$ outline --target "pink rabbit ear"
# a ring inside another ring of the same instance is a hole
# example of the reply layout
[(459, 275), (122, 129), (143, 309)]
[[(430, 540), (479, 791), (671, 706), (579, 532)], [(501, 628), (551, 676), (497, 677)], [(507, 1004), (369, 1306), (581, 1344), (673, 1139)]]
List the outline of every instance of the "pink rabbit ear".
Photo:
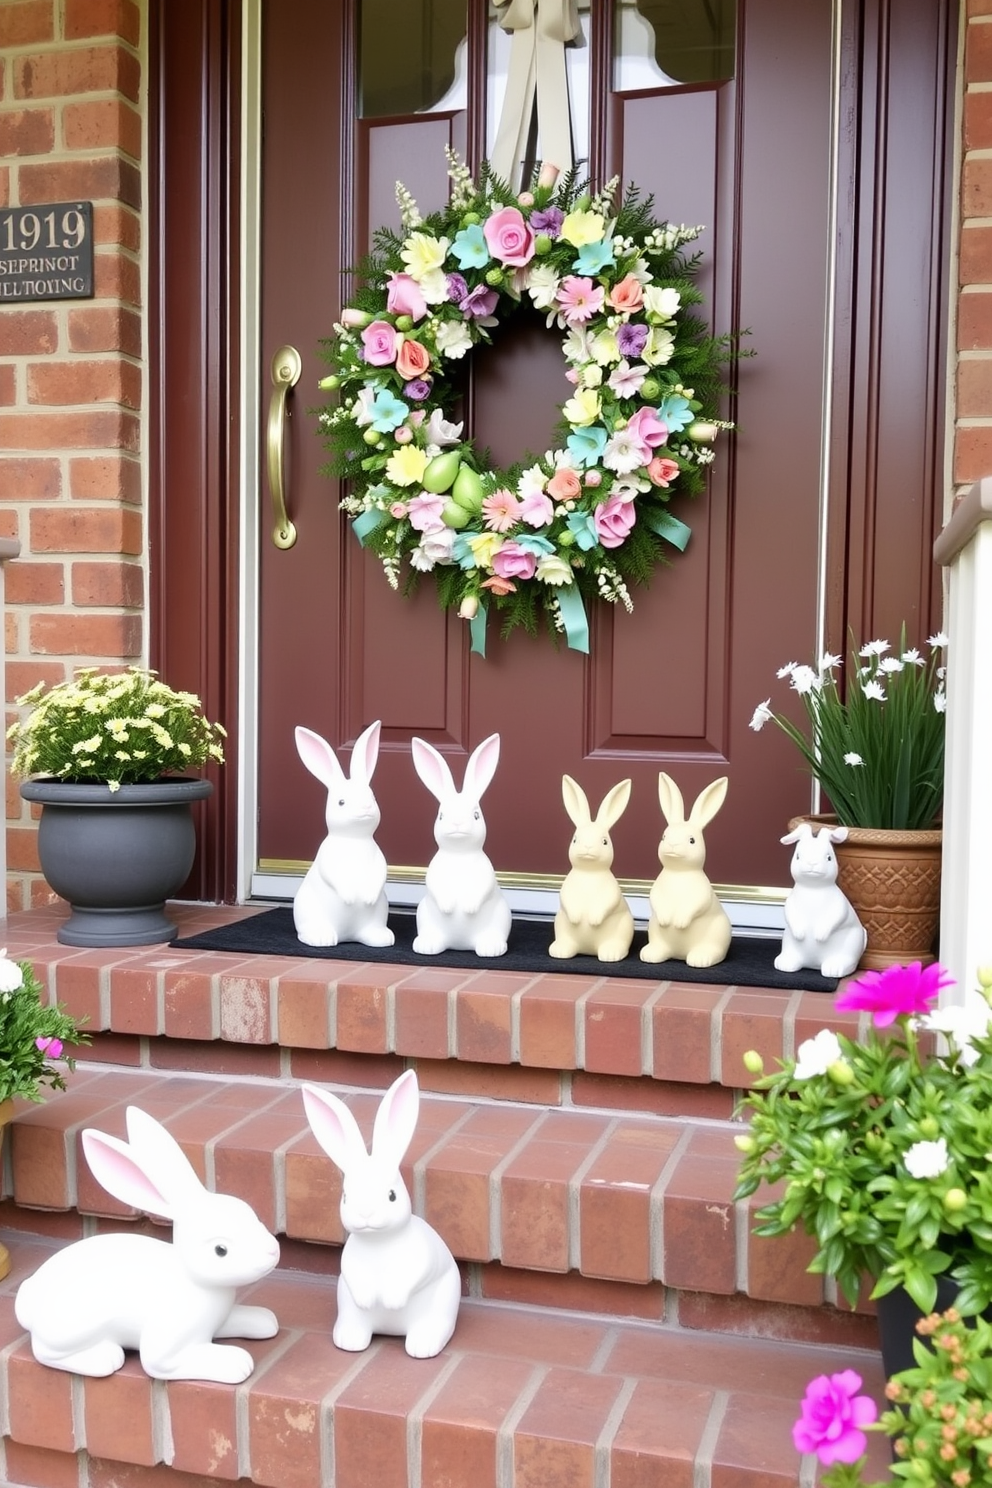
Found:
[(380, 740), (381, 721), (374, 721), (358, 736), (352, 751), (350, 765), (350, 779), (366, 784), (370, 782), (377, 763)]
[(413, 1137), (419, 1113), (419, 1089), (416, 1074), (413, 1070), (408, 1070), (394, 1082), (383, 1098), (375, 1117), (372, 1145), (372, 1156), (390, 1167), (398, 1169)]
[(82, 1133), (83, 1150), (92, 1173), (107, 1192), (133, 1208), (171, 1219), (175, 1216), (169, 1202), (139, 1164), (128, 1145), (118, 1139), (93, 1129), (85, 1129)]
[(340, 1099), (329, 1092), (312, 1085), (303, 1085), (302, 1090), (303, 1100), (311, 1130), (328, 1157), (343, 1171), (352, 1171), (369, 1156), (356, 1120), (350, 1110)]
[(455, 794), (454, 782), (446, 761), (434, 747), (426, 741), (414, 736), (411, 741), (412, 754), (414, 766), (419, 777), (428, 790), (440, 801), (446, 797)]
[(148, 1178), (173, 1206), (195, 1197), (204, 1191), (204, 1187), (181, 1147), (161, 1123), (138, 1107), (129, 1106), (126, 1111), (129, 1148), (134, 1160), (139, 1163)]
[(336, 756), (332, 748), (320, 735), (299, 725), (294, 732), (297, 750), (302, 761), (310, 773), (328, 787), (337, 786), (343, 781), (344, 777)]
[(470, 756), (466, 768), (463, 793), (475, 801), (479, 801), (493, 779), (499, 761), (500, 745), (500, 734), (494, 733), (477, 746)]

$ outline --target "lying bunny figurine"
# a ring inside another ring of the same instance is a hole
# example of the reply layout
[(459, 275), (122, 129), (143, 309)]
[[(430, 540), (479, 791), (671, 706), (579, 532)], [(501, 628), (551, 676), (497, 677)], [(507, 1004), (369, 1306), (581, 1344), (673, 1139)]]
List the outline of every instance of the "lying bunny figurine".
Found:
[(684, 960), (689, 966), (708, 967), (723, 961), (733, 938), (730, 921), (704, 872), (705, 854), (703, 831), (721, 808), (728, 788), (728, 777), (720, 777), (700, 791), (686, 820), (682, 795), (674, 781), (662, 771), (659, 775), (659, 799), (667, 824), (658, 849), (662, 870), (651, 889), (647, 945), (641, 949), (641, 959), (649, 963), (669, 959)]
[(351, 1110), (332, 1093), (312, 1085), (303, 1085), (303, 1099), (311, 1129), (324, 1151), (343, 1172), (340, 1218), (348, 1236), (342, 1252), (333, 1341), (342, 1350), (361, 1351), (368, 1347), (374, 1333), (404, 1336), (406, 1353), (415, 1358), (433, 1357), (443, 1349), (454, 1332), (461, 1295), (460, 1275), (452, 1254), (436, 1231), (412, 1211), (410, 1198), (399, 1168), (417, 1125), (419, 1093), (415, 1072), (408, 1070), (396, 1080), (383, 1097), (375, 1118), (370, 1156)]
[(818, 969), (826, 977), (844, 977), (855, 970), (867, 944), (867, 934), (851, 904), (837, 883), (838, 865), (832, 844), (846, 840), (847, 827), (823, 828), (815, 834), (807, 821), (780, 840), (785, 845), (796, 844), (790, 865), (794, 885), (784, 904), (785, 923), (781, 952), (773, 961), (778, 970), (790, 972), (803, 968)]
[(378, 755), (381, 722), (374, 722), (359, 735), (352, 750), (349, 778), (345, 777), (332, 747), (321, 736), (303, 727), (295, 728), (296, 747), (305, 766), (328, 790), (325, 814), (327, 834), (294, 899), (294, 922), (299, 939), (307, 945), (332, 947), (346, 940), (370, 946), (392, 946), (394, 933), (387, 925), (388, 905), (385, 890), (388, 865), (374, 838), (381, 816), (370, 784)]
[(278, 1332), (278, 1320), (268, 1308), (236, 1304), (236, 1288), (258, 1281), (272, 1271), (279, 1259), (279, 1245), (245, 1201), (212, 1193), (203, 1186), (175, 1139), (153, 1118), (134, 1106), (126, 1109), (128, 1142), (91, 1129), (82, 1132), (83, 1148), (91, 1170), (106, 1190), (130, 1206), (173, 1220), (173, 1243), (140, 1234), (105, 1233), (77, 1241), (52, 1256), (18, 1288), (15, 1305), (16, 1320), (30, 1333), (33, 1355), (40, 1364), (89, 1376), (109, 1376), (123, 1365), (126, 1348), (138, 1349), (144, 1371), (154, 1379), (192, 1379), (239, 1384), (251, 1374), (255, 1363), (247, 1349), (214, 1343), (216, 1337), (270, 1338)]
[(634, 932), (634, 919), (611, 870), (614, 849), (608, 830), (621, 818), (630, 798), (631, 782), (628, 778), (615, 785), (605, 796), (593, 820), (586, 795), (576, 781), (566, 774), (562, 779), (562, 791), (565, 808), (576, 829), (569, 848), (570, 872), (566, 875), (560, 893), (560, 909), (555, 919), (555, 937), (548, 954), (559, 959), (581, 954), (592, 954), (602, 961), (619, 961), (628, 955)]
[(498, 884), (492, 865), (483, 850), (487, 830), (479, 802), (494, 776), (499, 757), (500, 737), (494, 733), (477, 746), (468, 759), (462, 792), (457, 791), (447, 762), (433, 746), (416, 736), (412, 739), (413, 760), (418, 776), (440, 803), (433, 832), (439, 849), (426, 870), (426, 893), (417, 908), (417, 932), (412, 949), (419, 954), (433, 955), (448, 949), (473, 951), (480, 956), (497, 957), (506, 953), (511, 917), (510, 908)]

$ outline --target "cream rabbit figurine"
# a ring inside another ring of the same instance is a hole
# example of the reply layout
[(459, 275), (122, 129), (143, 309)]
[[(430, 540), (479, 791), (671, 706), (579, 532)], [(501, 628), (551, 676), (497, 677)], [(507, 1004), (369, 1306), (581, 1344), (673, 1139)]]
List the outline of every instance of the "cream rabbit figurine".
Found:
[(704, 871), (705, 855), (704, 830), (722, 806), (728, 787), (727, 777), (720, 777), (700, 791), (686, 820), (682, 795), (674, 781), (662, 771), (659, 775), (659, 799), (667, 824), (658, 849), (662, 870), (651, 889), (647, 944), (641, 950), (641, 959), (650, 963), (671, 959), (682, 960), (692, 967), (714, 966), (725, 958), (733, 936), (730, 922)]
[(605, 962), (619, 961), (628, 955), (634, 932), (634, 920), (611, 868), (614, 854), (609, 829), (620, 819), (628, 803), (632, 784), (629, 778), (618, 783), (606, 794), (593, 820), (586, 795), (576, 781), (566, 774), (562, 778), (562, 793), (566, 810), (576, 829), (569, 847), (570, 872), (566, 875), (560, 893), (560, 908), (555, 919), (555, 938), (548, 951), (555, 958), (568, 958), (578, 954), (590, 954)]
[(394, 944), (394, 932), (387, 926), (386, 861), (373, 837), (381, 818), (370, 783), (379, 753), (380, 721), (375, 721), (360, 734), (352, 750), (349, 778), (345, 775), (330, 744), (313, 731), (299, 726), (295, 731), (296, 747), (306, 768), (328, 788), (325, 814), (327, 834), (295, 897), (293, 909), (296, 932), (303, 944), (331, 947), (348, 940), (371, 946), (388, 946)]
[(210, 1193), (201, 1183), (178, 1144), (156, 1120), (136, 1107), (126, 1109), (128, 1142), (88, 1128), (81, 1135), (90, 1169), (105, 1189), (128, 1205), (173, 1220), (173, 1243), (140, 1234), (106, 1233), (80, 1240), (51, 1256), (18, 1290), (14, 1307), (17, 1320), (30, 1334), (33, 1355), (40, 1364), (89, 1376), (109, 1376), (123, 1365), (126, 1348), (138, 1349), (144, 1372), (158, 1380), (194, 1379), (239, 1384), (254, 1368), (253, 1356), (244, 1348), (215, 1343), (215, 1337), (271, 1338), (278, 1332), (278, 1320), (268, 1308), (236, 1304), (236, 1288), (259, 1280), (275, 1268), (280, 1255), (278, 1241), (266, 1230), (248, 1204), (238, 1198)]
[(374, 1121), (371, 1156), (351, 1110), (331, 1092), (313, 1085), (303, 1085), (303, 1100), (312, 1131), (325, 1152), (343, 1173), (340, 1216), (348, 1237), (343, 1248), (337, 1292), (337, 1316), (332, 1337), (341, 1350), (363, 1351), (376, 1333), (404, 1336), (406, 1353), (417, 1358), (433, 1357), (443, 1349), (454, 1332), (461, 1295), (460, 1273), (450, 1250), (435, 1230), (414, 1212), (399, 1168), (414, 1133), (420, 1105), (416, 1074), (409, 1069), (395, 1081), (382, 1099)]
[(419, 954), (432, 955), (448, 949), (471, 950), (480, 956), (495, 957), (505, 954), (511, 921), (511, 910), (498, 884), (492, 865), (483, 848), (487, 831), (480, 802), (495, 773), (499, 756), (500, 736), (494, 733), (477, 746), (467, 761), (462, 792), (457, 791), (447, 762), (432, 745), (414, 736), (411, 750), (418, 777), (440, 803), (433, 830), (438, 849), (426, 872), (426, 892), (417, 909), (417, 932), (412, 949)]
[(825, 977), (844, 977), (855, 970), (867, 944), (867, 934), (849, 901), (837, 883), (838, 865), (832, 844), (844, 841), (849, 833), (846, 827), (822, 828), (815, 835), (807, 822), (780, 839), (784, 845), (796, 844), (790, 865), (794, 885), (784, 904), (785, 923), (781, 951), (774, 962), (777, 969), (790, 973), (801, 968), (818, 969)]

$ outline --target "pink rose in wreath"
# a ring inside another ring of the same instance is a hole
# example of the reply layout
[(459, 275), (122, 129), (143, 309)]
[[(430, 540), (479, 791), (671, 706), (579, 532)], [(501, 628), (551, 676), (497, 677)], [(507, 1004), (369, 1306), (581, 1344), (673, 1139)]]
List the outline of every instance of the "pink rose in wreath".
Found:
[(427, 314), (427, 303), (417, 282), (410, 275), (395, 271), (390, 274), (387, 292), (387, 311), (397, 315), (408, 314), (416, 323)]
[(662, 457), (654, 457), (647, 466), (647, 474), (652, 483), (660, 487), (668, 487), (673, 480), (678, 476), (680, 468), (676, 461)]
[(648, 406), (643, 406), (629, 419), (626, 427), (629, 434), (636, 439), (649, 450), (659, 445), (664, 444), (668, 436), (668, 427), (658, 416), (655, 410)]
[(516, 585), (509, 580), (496, 574), (482, 582), (481, 588), (489, 591), (495, 595), (503, 596), (516, 592)]
[(396, 332), (393, 326), (382, 320), (375, 320), (362, 331), (363, 353), (364, 360), (374, 366), (384, 366), (392, 364), (396, 358)]
[(553, 477), (548, 481), (546, 489), (553, 498), (558, 501), (575, 500), (581, 493), (582, 487), (580, 478), (572, 468), (563, 466), (557, 469)]
[(593, 515), (594, 526), (602, 548), (613, 549), (620, 547), (628, 536), (635, 522), (633, 498), (610, 495), (606, 501), (596, 506)]
[(529, 579), (533, 577), (537, 566), (535, 556), (515, 542), (510, 541), (503, 544), (499, 551), (494, 554), (492, 565), (495, 574), (504, 579)]
[(424, 346), (415, 340), (406, 339), (400, 344), (396, 357), (396, 368), (401, 377), (408, 381), (421, 377), (430, 369), (431, 364), (430, 355)]
[(483, 233), (488, 247), (493, 257), (506, 266), (521, 267), (527, 264), (534, 255), (535, 247), (534, 235), (520, 211), (513, 207), (505, 207), (491, 215), (483, 225)]
[(614, 286), (609, 295), (609, 304), (618, 311), (631, 313), (643, 308), (643, 292), (641, 284), (633, 274), (628, 274)]

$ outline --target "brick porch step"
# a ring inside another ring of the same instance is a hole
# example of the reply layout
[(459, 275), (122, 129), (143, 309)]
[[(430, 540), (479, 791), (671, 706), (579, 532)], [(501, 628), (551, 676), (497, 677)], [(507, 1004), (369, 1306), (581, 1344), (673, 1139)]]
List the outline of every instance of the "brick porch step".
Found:
[[(242, 1480), (277, 1488), (548, 1488), (557, 1484), (604, 1488), (794, 1488), (801, 1478), (789, 1431), (806, 1381), (817, 1374), (854, 1366), (876, 1396), (883, 1382), (873, 1353), (693, 1333), (666, 1322), (650, 1324), (468, 1299), (448, 1348), (434, 1360), (408, 1360), (398, 1339), (377, 1339), (363, 1355), (341, 1353), (331, 1343), (332, 1285), (328, 1280), (281, 1270), (243, 1295), (275, 1309), (282, 1328), (276, 1339), (247, 1345), (258, 1362), (254, 1375), (240, 1387), (198, 1383), (152, 1384), (133, 1357), (109, 1380), (83, 1379), (37, 1366), (12, 1314), (15, 1288), (49, 1253), (52, 1243), (8, 1233), (14, 1269), (0, 1288), (0, 1397), (3, 1482), (58, 1488), (205, 1488), (208, 1482)], [(885, 1471), (885, 1442), (872, 1442), (872, 1474)]]
[[(427, 1096), (403, 1173), (417, 1210), (438, 1228), (460, 1261), (499, 1269), (584, 1278), (728, 1298), (740, 1293), (760, 1301), (816, 1309), (824, 1300), (824, 1280), (805, 1271), (813, 1247), (804, 1235), (764, 1241), (751, 1234), (753, 1205), (732, 1202), (739, 1160), (733, 1141), (736, 1124)], [(287, 1082), (86, 1065), (69, 1078), (69, 1091), (20, 1110), (10, 1132), (11, 1199), (22, 1210), (77, 1211), (80, 1216), (135, 1217), (95, 1182), (83, 1158), (79, 1133), (87, 1125), (124, 1137), (126, 1104), (138, 1104), (169, 1127), (208, 1186), (246, 1198), (270, 1230), (294, 1240), (340, 1245), (345, 1238), (339, 1221), (340, 1175), (310, 1133), (298, 1086)], [(343, 1093), (369, 1140), (379, 1096), (365, 1090)], [(848, 1339), (861, 1320), (830, 1314), (816, 1316), (816, 1337), (831, 1322)], [(664, 1305), (662, 1289), (653, 1288), (642, 1304), (660, 1311)], [(811, 1325), (804, 1312), (793, 1320), (800, 1333)], [(529, 1295), (543, 1295), (532, 1277)]]

